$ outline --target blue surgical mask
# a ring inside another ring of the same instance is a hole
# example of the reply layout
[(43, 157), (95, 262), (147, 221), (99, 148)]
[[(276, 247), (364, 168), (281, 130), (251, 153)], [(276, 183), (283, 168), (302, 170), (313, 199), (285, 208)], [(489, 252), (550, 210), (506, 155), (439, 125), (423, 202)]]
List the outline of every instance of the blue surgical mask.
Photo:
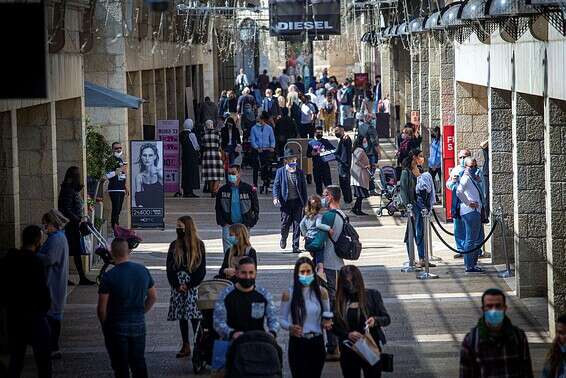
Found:
[(329, 201), (327, 197), (323, 197), (321, 200), (321, 206), (324, 208), (328, 208), (329, 204)]
[(299, 282), (304, 286), (310, 286), (314, 279), (314, 274), (309, 274), (311, 275), (299, 275), (298, 278)]
[(295, 162), (291, 162), (287, 164), (287, 168), (291, 170), (293, 170), (297, 168), (297, 163)]
[(461, 159), (460, 162), (461, 167), (465, 168), (465, 159)]
[(236, 183), (238, 178), (237, 175), (228, 175), (228, 180), (230, 183), (234, 183), (234, 184)]
[(473, 166), (475, 167), (470, 167), (469, 170), (470, 174), (475, 175), (476, 175), (478, 169), (477, 166)]
[(499, 310), (494, 309), (484, 312), (484, 318), (487, 325), (493, 328), (495, 328), (499, 327), (502, 323), (504, 319), (505, 314), (503, 310)]
[(227, 238), (227, 242), (232, 246), (234, 246), (238, 244), (238, 240), (236, 236), (232, 235), (229, 235)]
[(363, 143), (363, 148), (366, 149), (367, 149), (369, 145), (367, 144), (369, 143)]

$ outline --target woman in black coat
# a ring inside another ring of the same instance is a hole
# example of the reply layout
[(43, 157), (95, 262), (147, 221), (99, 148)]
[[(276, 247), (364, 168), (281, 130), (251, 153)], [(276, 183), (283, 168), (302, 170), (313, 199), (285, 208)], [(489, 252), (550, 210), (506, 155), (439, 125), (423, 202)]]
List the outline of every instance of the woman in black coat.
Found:
[(183, 125), (184, 129), (179, 136), (181, 146), (182, 174), (182, 181), (183, 197), (199, 197), (192, 191), (200, 188), (200, 174), (199, 170), (200, 158), (200, 147), (196, 133), (194, 131), (194, 125), (193, 120), (188, 118), (185, 121)]
[[(83, 268), (81, 254), (82, 249), (81, 240), (80, 226), (85, 219), (83, 215), (83, 202), (80, 193), (83, 188), (81, 181), (79, 167), (72, 166), (67, 169), (60, 191), (58, 199), (58, 208), (69, 221), (65, 227), (65, 233), (69, 246), (69, 255), (73, 256), (75, 265), (80, 278), (79, 285), (94, 285), (95, 283), (87, 278)], [(69, 284), (73, 284), (71, 281)]]
[(229, 161), (228, 167), (234, 164), (234, 160), (239, 156), (240, 152), (236, 151), (238, 145), (241, 147), (241, 136), (239, 131), (233, 118), (230, 117), (226, 118), (224, 126), (221, 131), (221, 147)]
[(276, 149), (277, 153), (280, 157), (284, 155), (284, 149), (286, 144), (288, 140), (293, 138), (297, 138), (298, 134), (298, 129), (297, 124), (293, 118), (289, 117), (289, 113), (288, 108), (282, 108), (281, 111), (282, 116), (276, 121), (274, 132), (276, 143)]
[(369, 327), (370, 334), (378, 346), (387, 342), (382, 327), (388, 326), (391, 321), (385, 307), (379, 291), (365, 288), (363, 278), (358, 268), (352, 265), (348, 265), (341, 268), (337, 283), (337, 291), (334, 312), (334, 323), (333, 330), (339, 341), (341, 370), (345, 378), (360, 377), (360, 369), (364, 372), (364, 378), (377, 378), (381, 376), (381, 367), (379, 361), (376, 365), (371, 366), (355, 352), (344, 344), (345, 339), (355, 343), (365, 334), (365, 326)]

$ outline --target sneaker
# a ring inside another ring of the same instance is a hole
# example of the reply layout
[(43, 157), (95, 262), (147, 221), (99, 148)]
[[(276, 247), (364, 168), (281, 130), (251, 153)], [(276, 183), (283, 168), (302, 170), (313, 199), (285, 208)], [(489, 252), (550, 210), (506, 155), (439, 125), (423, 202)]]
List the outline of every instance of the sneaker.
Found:
[(469, 269), (466, 269), (465, 272), (467, 273), (484, 273), (484, 270), (476, 267), (473, 268)]
[(296, 254), (302, 253), (301, 252), (301, 250), (297, 248), (293, 248), (293, 251), (292, 252)]
[(463, 258), (463, 255), (459, 253), (455, 254), (454, 254), (453, 258), (456, 259)]
[(62, 354), (58, 349), (57, 351), (53, 351), (51, 354), (51, 359), (53, 360), (57, 360), (62, 359)]
[(485, 272), (485, 269), (481, 268), (477, 266), (475, 267), (474, 268), (474, 269), (480, 272)]
[(287, 241), (286, 239), (281, 238), (280, 243), (280, 248), (282, 249), (286, 249), (286, 245)]

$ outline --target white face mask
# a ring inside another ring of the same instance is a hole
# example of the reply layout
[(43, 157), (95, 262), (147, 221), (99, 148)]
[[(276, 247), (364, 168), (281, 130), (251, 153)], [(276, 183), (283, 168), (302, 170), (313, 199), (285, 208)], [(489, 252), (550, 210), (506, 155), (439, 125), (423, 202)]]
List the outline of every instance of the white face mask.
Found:
[(123, 151), (121, 150), (122, 151), (117, 152), (119, 151), (114, 152), (114, 156), (118, 158), (119, 158), (123, 155)]

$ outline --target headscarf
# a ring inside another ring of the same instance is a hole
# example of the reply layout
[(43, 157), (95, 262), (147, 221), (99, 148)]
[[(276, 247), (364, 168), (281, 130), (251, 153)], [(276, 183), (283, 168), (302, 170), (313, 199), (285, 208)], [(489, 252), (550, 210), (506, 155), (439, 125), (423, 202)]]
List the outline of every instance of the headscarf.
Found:
[(189, 139), (193, 147), (196, 151), (199, 151), (200, 149), (197, 138), (194, 132), (192, 132), (192, 131), (194, 127), (194, 123), (192, 119), (188, 118), (184, 121), (183, 126), (184, 130), (190, 131), (189, 132)]
[(429, 204), (431, 209), (436, 202), (436, 198), (433, 178), (429, 172), (424, 172), (417, 178), (416, 191), (418, 192), (422, 190), (426, 190), (426, 192), (430, 194), (429, 199)]

